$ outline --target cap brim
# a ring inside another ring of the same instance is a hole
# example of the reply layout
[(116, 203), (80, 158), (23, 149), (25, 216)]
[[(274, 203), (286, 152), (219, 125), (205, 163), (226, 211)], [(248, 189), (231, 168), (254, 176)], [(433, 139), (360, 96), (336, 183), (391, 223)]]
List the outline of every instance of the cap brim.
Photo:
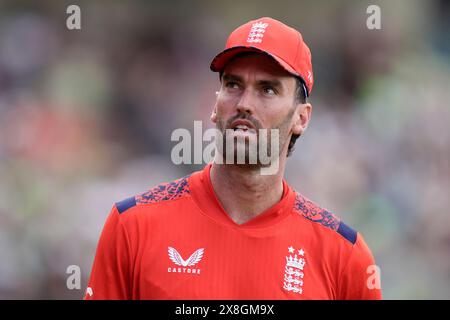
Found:
[[(288, 72), (295, 76), (300, 78), (304, 86), (304, 81), (300, 74), (299, 74), (287, 63), (282, 59), (275, 55), (268, 52), (252, 46), (237, 46), (226, 49), (217, 55), (215, 57), (211, 63), (210, 69), (215, 72), (222, 72), (228, 62), (237, 55), (241, 53), (248, 52), (255, 52), (265, 54), (272, 58), (283, 68)], [(308, 92), (305, 87), (304, 89), (307, 97), (308, 96)]]

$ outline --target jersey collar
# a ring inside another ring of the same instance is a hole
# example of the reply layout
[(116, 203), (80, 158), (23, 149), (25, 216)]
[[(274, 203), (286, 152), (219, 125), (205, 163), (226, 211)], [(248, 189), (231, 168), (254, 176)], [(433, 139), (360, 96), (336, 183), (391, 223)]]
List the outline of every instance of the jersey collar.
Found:
[(280, 221), (292, 212), (295, 200), (295, 193), (290, 187), (284, 179), (283, 182), (283, 194), (280, 201), (268, 209), (252, 219), (242, 224), (238, 224), (233, 221), (225, 211), (219, 201), (211, 183), (210, 170), (212, 165), (211, 163), (206, 165), (203, 170), (194, 173), (190, 176), (189, 181), (190, 189), (193, 199), (204, 214), (215, 220), (215, 221), (228, 226), (238, 228), (253, 228), (268, 227), (275, 224)]

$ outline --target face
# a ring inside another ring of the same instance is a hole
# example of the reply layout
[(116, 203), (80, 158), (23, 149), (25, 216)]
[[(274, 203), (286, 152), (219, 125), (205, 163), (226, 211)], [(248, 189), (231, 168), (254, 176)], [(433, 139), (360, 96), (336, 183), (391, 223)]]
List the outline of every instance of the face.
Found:
[[(296, 80), (275, 61), (265, 54), (252, 53), (234, 59), (228, 63), (224, 70), (221, 81), (221, 86), (211, 118), (218, 130), (222, 133), (222, 137), (229, 137), (233, 139), (224, 139), (224, 145), (222, 151), (218, 148), (225, 159), (227, 151), (227, 144), (233, 143), (234, 155), (241, 153), (245, 154), (245, 163), (248, 163), (251, 153), (263, 147), (260, 129), (267, 129), (266, 142), (266, 154), (270, 154), (272, 129), (278, 130), (279, 139), (275, 141), (279, 146), (279, 155), (286, 155), (289, 142), (292, 134), (300, 134), (306, 126), (309, 115), (305, 123), (305, 117), (301, 116), (304, 105), (300, 104), (295, 98), (296, 88)], [(258, 150), (255, 158), (260, 165)], [(256, 149), (249, 148), (250, 144), (257, 145)]]

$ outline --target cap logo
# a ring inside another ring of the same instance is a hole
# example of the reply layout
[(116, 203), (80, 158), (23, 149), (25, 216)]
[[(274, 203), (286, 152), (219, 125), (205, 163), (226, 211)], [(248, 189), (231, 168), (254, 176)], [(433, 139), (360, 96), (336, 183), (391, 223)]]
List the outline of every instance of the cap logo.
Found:
[(313, 78), (312, 80), (312, 75), (311, 71), (308, 71), (307, 77), (309, 82), (312, 82)]
[(250, 43), (261, 43), (263, 39), (264, 34), (268, 25), (268, 23), (258, 22), (252, 24), (252, 26), (248, 35), (247, 42)]

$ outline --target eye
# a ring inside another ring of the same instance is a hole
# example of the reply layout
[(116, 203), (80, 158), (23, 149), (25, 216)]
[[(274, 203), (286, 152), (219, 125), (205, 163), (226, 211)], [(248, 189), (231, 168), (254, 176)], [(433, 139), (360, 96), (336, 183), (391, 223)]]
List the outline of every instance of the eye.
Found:
[(263, 86), (263, 91), (264, 93), (269, 95), (273, 95), (277, 94), (276, 90), (273, 87), (269, 86), (265, 86), (264, 88)]
[(231, 81), (227, 82), (225, 84), (226, 89), (227, 88), (234, 89), (238, 89), (239, 87), (238, 83)]

